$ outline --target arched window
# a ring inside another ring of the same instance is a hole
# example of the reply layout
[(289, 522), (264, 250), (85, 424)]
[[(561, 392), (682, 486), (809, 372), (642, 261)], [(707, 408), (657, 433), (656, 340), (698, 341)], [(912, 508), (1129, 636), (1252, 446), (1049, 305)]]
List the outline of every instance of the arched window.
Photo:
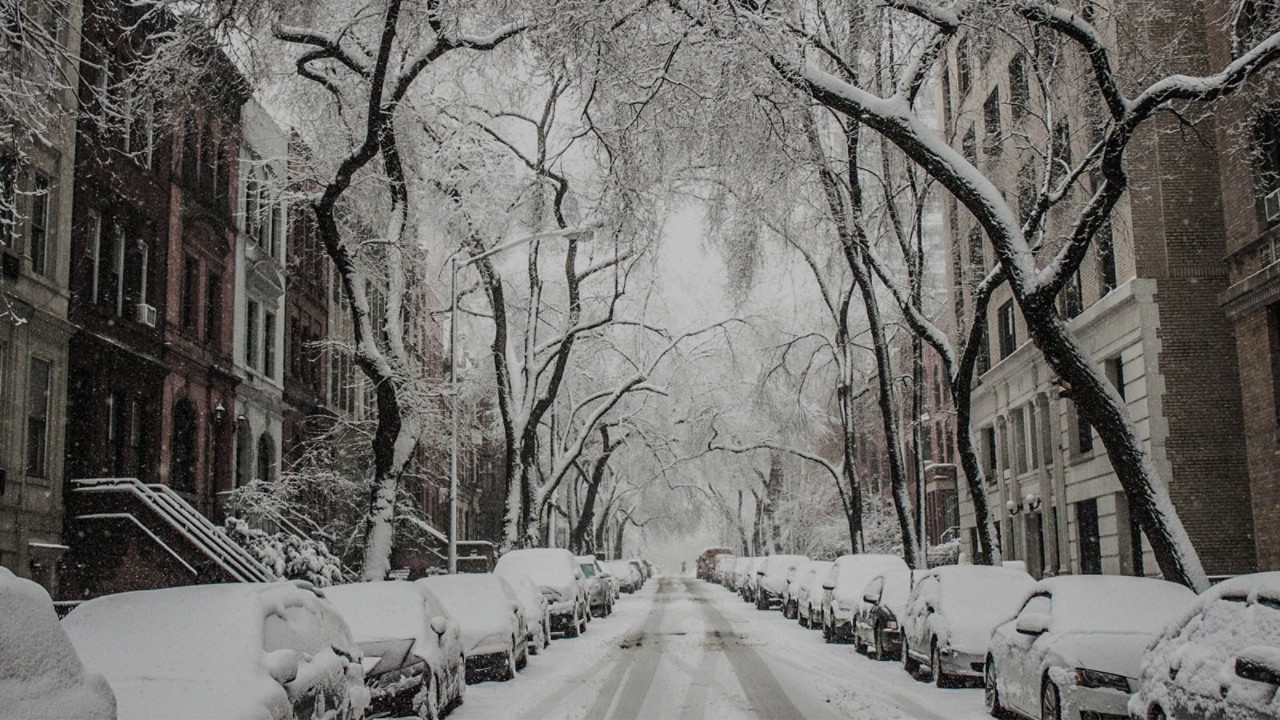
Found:
[(171, 460), (171, 485), (176, 489), (188, 492), (195, 492), (196, 440), (196, 415), (190, 401), (184, 397), (175, 404), (172, 417)]
[(265, 431), (259, 438), (257, 448), (257, 479), (269, 483), (275, 479), (276, 464), (273, 438)]

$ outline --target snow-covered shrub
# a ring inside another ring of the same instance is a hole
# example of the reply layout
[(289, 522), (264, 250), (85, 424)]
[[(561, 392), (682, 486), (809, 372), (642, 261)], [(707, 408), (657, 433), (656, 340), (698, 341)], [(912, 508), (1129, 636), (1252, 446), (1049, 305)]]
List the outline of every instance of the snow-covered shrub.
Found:
[(342, 582), (347, 579), (340, 560), (330, 552), (324, 542), (286, 532), (269, 533), (252, 527), (244, 520), (233, 516), (226, 519), (226, 528), (230, 536), (281, 578), (306, 580), (317, 586), (322, 587)]

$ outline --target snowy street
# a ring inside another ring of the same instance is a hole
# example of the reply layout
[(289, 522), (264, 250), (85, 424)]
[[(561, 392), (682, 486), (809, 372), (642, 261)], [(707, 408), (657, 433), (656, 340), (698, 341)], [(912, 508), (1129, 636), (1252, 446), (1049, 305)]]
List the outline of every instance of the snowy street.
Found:
[(941, 690), (908, 677), (897, 662), (877, 662), (856, 654), (850, 645), (824, 645), (820, 632), (807, 630), (775, 611), (758, 611), (725, 588), (689, 578), (659, 577), (635, 594), (621, 598), (612, 617), (593, 619), (585, 636), (575, 639), (557, 639), (543, 655), (534, 657), (513, 683), (488, 682), (468, 687), (465, 703), (450, 716), (459, 720), (505, 718), (748, 718), (908, 718), (960, 720), (985, 717), (980, 688)]

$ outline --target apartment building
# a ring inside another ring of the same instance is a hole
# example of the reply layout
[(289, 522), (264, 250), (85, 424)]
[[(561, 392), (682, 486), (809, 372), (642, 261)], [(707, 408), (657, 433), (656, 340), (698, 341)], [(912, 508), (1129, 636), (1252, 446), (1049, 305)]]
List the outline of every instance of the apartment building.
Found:
[[(1212, 135), (1213, 118), (1204, 119), (1199, 135), (1180, 132), (1175, 117), (1163, 116), (1146, 125), (1132, 144), (1127, 162), (1132, 184), (1109, 224), (1095, 239), (1093, 252), (1060, 296), (1060, 312), (1080, 342), (1104, 368), (1122, 397), (1159, 475), (1167, 481), (1175, 504), (1211, 577), (1255, 569), (1243, 433), (1241, 395), (1235, 343), (1218, 297), (1228, 286), (1218, 153), (1200, 139)], [(1033, 574), (1095, 573), (1158, 574), (1158, 570), (1096, 433), (1079, 418), (1027, 334), (1025, 324), (1006, 287), (992, 297), (988, 308), (987, 345), (973, 397), (974, 428), (988, 480), (988, 499), (997, 516), (1006, 558), (1025, 560)], [(955, 133), (956, 147), (995, 181), (1025, 214), (1032, 189), (1043, 179), (1043, 158), (1033, 150), (1054, 141), (1067, 163), (1085, 153), (1098, 136), (1101, 113), (1094, 94), (1081, 90), (1071, 78), (1089, 78), (1079, 57), (1046, 32), (1026, 37), (1024, 43), (998, 41), (997, 35), (968, 33), (947, 53), (940, 85), (942, 122)], [(1152, 48), (1160, 48), (1180, 71), (1203, 74), (1210, 66), (1204, 29), (1216, 17), (1210, 3), (1167, 0), (1129, 5), (1131, 15), (1113, 15), (1104, 4), (1082, 0), (1074, 8), (1118, 42), (1117, 67), (1144, 67)], [(949, 284), (959, 328), (972, 313), (972, 287), (995, 259), (974, 219), (948, 199), (944, 220), (950, 244)], [(976, 540), (971, 504), (961, 492), (961, 522), (972, 546)], [(1036, 70), (1055, 70), (1048, 97), (1040, 93)], [(1045, 244), (1051, 248), (1064, 216), (1048, 218)], [(1089, 177), (1067, 204), (1077, 206), (1097, 180)]]
[[(1216, 108), (1222, 207), (1226, 228), (1226, 255), (1229, 284), (1218, 298), (1229, 322), (1240, 367), (1239, 381), (1243, 405), (1243, 435), (1245, 442), (1258, 570), (1280, 570), (1280, 418), (1280, 101), (1280, 86), (1272, 70), (1269, 77), (1220, 102)], [(1225, 66), (1244, 49), (1280, 29), (1280, 10), (1274, 2), (1214, 0), (1206, 3), (1208, 16), (1228, 20), (1208, 25), (1208, 52), (1211, 66)]]
[[(55, 592), (59, 582), (57, 566), (63, 551), (62, 508), (65, 405), (68, 377), (68, 346), (72, 329), (67, 321), (70, 290), (73, 184), (76, 155), (75, 120), (78, 107), (77, 88), (64, 79), (76, 77), (75, 58), (79, 53), (82, 5), (78, 0), (60, 4), (19, 0), (16, 32), (40, 36), (53, 42), (9, 47), (0, 60), (13, 83), (6, 87), (6, 120), (0, 134), (0, 565)], [(57, 48), (43, 53), (36, 47)]]

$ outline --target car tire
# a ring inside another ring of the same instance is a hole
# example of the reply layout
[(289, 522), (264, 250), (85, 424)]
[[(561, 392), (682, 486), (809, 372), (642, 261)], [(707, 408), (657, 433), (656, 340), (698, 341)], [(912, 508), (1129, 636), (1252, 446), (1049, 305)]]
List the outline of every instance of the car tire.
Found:
[(1167, 720), (1167, 715), (1160, 706), (1156, 705), (1151, 708), (1148, 713), (1148, 720)]
[(904, 639), (902, 646), (902, 666), (905, 672), (914, 678), (919, 670), (919, 662), (913, 659), (910, 654), (909, 647)]
[(984, 707), (990, 717), (1003, 719), (1011, 717), (1009, 711), (1005, 709), (1000, 700), (997, 684), (996, 672), (994, 666), (993, 658), (988, 656), (984, 664)]
[(514, 679), (517, 671), (516, 660), (515, 640), (513, 636), (512, 641), (512, 646), (507, 655), (506, 662), (499, 677), (503, 681), (509, 681)]
[(936, 687), (945, 689), (953, 687), (955, 685), (953, 676), (943, 670), (940, 652), (935, 641), (931, 644), (930, 665), (931, 678)]
[(1042, 685), (1041, 698), (1041, 720), (1062, 720), (1061, 697), (1057, 686), (1050, 680), (1046, 677)]
[(544, 649), (548, 647), (551, 641), (551, 629), (549, 620), (544, 619), (543, 624), (543, 631), (542, 646)]
[(808, 628), (808, 621), (805, 616), (799, 614), (798, 609), (797, 610), (797, 620), (800, 627), (804, 628)]
[(574, 638), (578, 637), (581, 633), (581, 623), (578, 610), (575, 608), (571, 621), (565, 632), (565, 637)]
[(833, 643), (834, 641), (832, 628), (829, 627), (824, 618), (822, 626), (822, 634), (823, 638), (826, 643)]
[(881, 640), (881, 627), (877, 624), (872, 627), (871, 637), (872, 639), (867, 648), (868, 657), (874, 660), (883, 660), (884, 657)]

